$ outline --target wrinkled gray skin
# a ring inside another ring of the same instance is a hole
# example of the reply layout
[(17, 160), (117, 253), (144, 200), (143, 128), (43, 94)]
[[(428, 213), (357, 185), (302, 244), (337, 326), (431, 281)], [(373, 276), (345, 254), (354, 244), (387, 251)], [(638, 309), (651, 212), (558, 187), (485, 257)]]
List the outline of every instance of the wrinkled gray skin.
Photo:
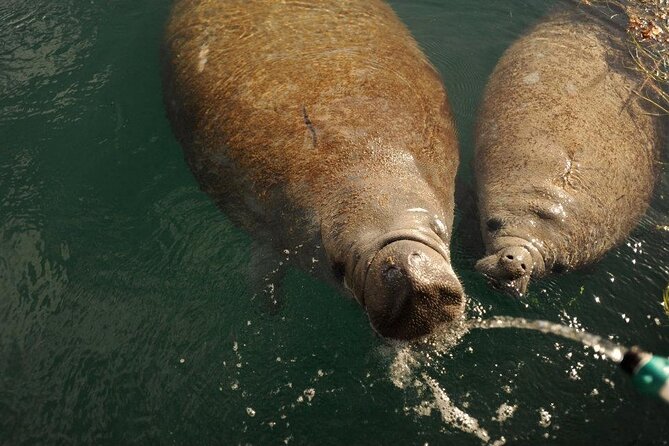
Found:
[(454, 178), (458, 162), (458, 149), (453, 122), (442, 81), (388, 5), (376, 0), (314, 0), (310, 1), (242, 0), (178, 0), (168, 24), (164, 44), (164, 97), (171, 124), (199, 183), (228, 216), (258, 238), (296, 255), (298, 264), (347, 288), (365, 309), (375, 330), (388, 338), (411, 339), (428, 333), (463, 314), (464, 292), (450, 265), (449, 241), (453, 216)]
[(627, 236), (647, 208), (654, 184), (661, 137), (661, 123), (637, 92), (641, 93), (644, 80), (637, 72), (623, 68), (633, 63), (624, 45), (625, 33), (602, 19), (574, 10), (563, 10), (555, 12), (509, 48), (499, 62), (489, 80), (477, 125), (475, 167), (481, 225), (487, 256), (477, 262), (476, 269), (489, 277), (494, 284), (514, 294), (525, 294), (530, 278), (538, 278), (550, 273), (575, 269), (595, 261)]

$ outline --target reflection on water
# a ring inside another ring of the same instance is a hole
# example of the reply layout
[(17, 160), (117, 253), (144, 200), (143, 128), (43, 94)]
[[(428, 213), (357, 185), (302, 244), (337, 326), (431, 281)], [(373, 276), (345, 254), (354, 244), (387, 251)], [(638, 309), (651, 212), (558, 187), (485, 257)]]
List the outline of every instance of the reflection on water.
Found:
[[(250, 237), (232, 226), (196, 187), (164, 117), (158, 66), (159, 42), (169, 3), (160, 0), (10, 1), (0, 3), (0, 284), (0, 444), (45, 443), (89, 443), (412, 444), (478, 444), (506, 439), (507, 444), (583, 443), (595, 437), (608, 444), (668, 444), (667, 408), (641, 398), (601, 353), (568, 342), (522, 330), (458, 330), (413, 350), (389, 346), (375, 337), (360, 309), (323, 283), (287, 267), (284, 280), (272, 276), (280, 304), (269, 312), (252, 297), (257, 288), (248, 278), (255, 262)], [(659, 354), (669, 354), (669, 322), (659, 302), (669, 277), (669, 232), (656, 229), (669, 223), (669, 183), (664, 173), (649, 213), (629, 241), (591, 269), (538, 282), (522, 302), (495, 293), (471, 268), (477, 256), (460, 244), (467, 221), (455, 233), (454, 263), (470, 297), (468, 317), (485, 319), (498, 315), (549, 320), (598, 334), (613, 334), (611, 341), (623, 345), (638, 344)], [(488, 74), (505, 48), (553, 2), (503, 0), (397, 1), (392, 2), (445, 79), (460, 131), (463, 180), (471, 178), (472, 131), (478, 102)]]
[[(0, 53), (0, 89), (3, 93), (3, 103), (1, 107), (0, 122), (9, 123), (23, 121), (32, 116), (48, 116), (48, 122), (55, 124), (63, 117), (62, 108), (69, 106), (100, 82), (99, 75), (94, 78), (82, 79), (80, 73), (88, 71), (83, 65), (95, 42), (93, 25), (90, 21), (90, 10), (77, 7), (77, 3), (41, 1), (33, 2), (9, 1), (0, 6), (0, 20), (3, 24), (0, 30), (0, 39), (3, 43), (3, 49)], [(50, 96), (47, 100), (39, 93), (45, 93)]]
[[(0, 203), (0, 212), (7, 217), (0, 222), (0, 293), (5, 297), (0, 301), (2, 312), (13, 322), (9, 328), (18, 332), (39, 330), (45, 318), (58, 309), (68, 278), (66, 269), (63, 264), (69, 259), (69, 250), (66, 241), (54, 246), (53, 241), (45, 241), (43, 234), (43, 215), (40, 209), (42, 183), (39, 178), (39, 168), (28, 151), (21, 151), (9, 163), (0, 165), (0, 184), (5, 195)], [(15, 339), (23, 347), (23, 339)]]

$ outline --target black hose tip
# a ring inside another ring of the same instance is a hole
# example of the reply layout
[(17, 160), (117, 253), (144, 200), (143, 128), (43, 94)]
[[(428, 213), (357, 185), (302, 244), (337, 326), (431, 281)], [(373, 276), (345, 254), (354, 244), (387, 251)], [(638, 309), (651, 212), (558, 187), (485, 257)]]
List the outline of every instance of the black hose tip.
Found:
[(641, 350), (636, 347), (632, 347), (625, 353), (623, 358), (620, 364), (621, 368), (628, 374), (633, 375), (637, 369), (639, 365), (642, 360)]

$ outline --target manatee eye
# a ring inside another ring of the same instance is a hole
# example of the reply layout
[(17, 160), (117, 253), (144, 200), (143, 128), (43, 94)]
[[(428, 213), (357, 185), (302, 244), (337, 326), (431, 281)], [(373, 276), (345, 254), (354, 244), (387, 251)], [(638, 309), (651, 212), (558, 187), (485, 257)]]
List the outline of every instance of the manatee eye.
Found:
[(498, 218), (490, 218), (486, 223), (486, 224), (488, 231), (493, 232), (498, 230), (502, 228), (503, 224), (503, 222)]
[(532, 210), (537, 216), (543, 220), (553, 220), (560, 219), (564, 214), (564, 209), (561, 203), (555, 203), (547, 207), (541, 206), (534, 207)]
[(559, 274), (563, 273), (566, 269), (566, 265), (560, 262), (556, 262), (552, 267), (552, 272), (558, 274)]
[(343, 263), (339, 262), (336, 262), (332, 264), (332, 271), (335, 278), (338, 282), (339, 282), (343, 281), (345, 272), (345, 267)]

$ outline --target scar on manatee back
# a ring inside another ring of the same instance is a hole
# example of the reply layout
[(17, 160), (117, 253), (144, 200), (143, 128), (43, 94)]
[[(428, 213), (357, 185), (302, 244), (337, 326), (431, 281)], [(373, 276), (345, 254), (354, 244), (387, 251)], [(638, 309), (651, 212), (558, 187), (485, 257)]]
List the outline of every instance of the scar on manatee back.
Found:
[(317, 143), (317, 136), (315, 128), (307, 113), (306, 106), (303, 106), (302, 109), (303, 114), (304, 122), (310, 132), (312, 140), (313, 146), (314, 147), (316, 147)]

